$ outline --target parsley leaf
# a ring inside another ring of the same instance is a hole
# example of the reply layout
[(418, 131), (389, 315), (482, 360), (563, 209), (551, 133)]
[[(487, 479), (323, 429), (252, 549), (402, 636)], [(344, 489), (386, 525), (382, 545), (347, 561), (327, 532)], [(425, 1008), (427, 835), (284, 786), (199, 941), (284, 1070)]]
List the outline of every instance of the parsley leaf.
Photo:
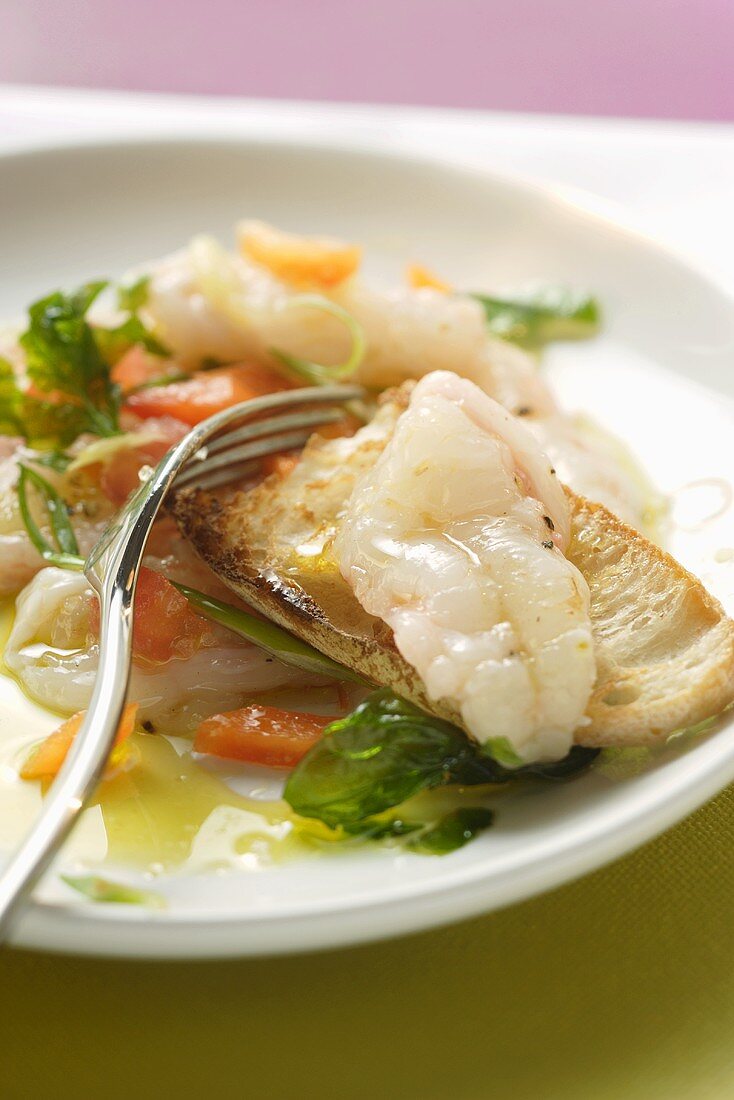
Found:
[(77, 425), (102, 436), (114, 434), (119, 430), (118, 412), (120, 399), (119, 389), (111, 380), (109, 366), (97, 343), (94, 332), (86, 317), (89, 308), (107, 285), (103, 280), (86, 284), (71, 294), (57, 291), (31, 305), (29, 312), (29, 327), (19, 340), (26, 355), (27, 374), (36, 389), (44, 393), (53, 394), (60, 410), (67, 402), (84, 413), (76, 416)]
[(130, 284), (124, 284), (118, 287), (117, 296), (118, 310), (135, 314), (147, 303), (149, 290), (150, 276), (146, 274)]
[(38, 449), (62, 450), (86, 431), (105, 438), (119, 433), (120, 390), (112, 379), (111, 368), (131, 346), (139, 344), (153, 354), (164, 356), (169, 352), (148, 329), (138, 314), (147, 297), (148, 277), (118, 290), (118, 305), (130, 315), (114, 327), (92, 326), (87, 317), (89, 309), (108, 284), (104, 281), (89, 282), (72, 293), (56, 291), (32, 304), (28, 312), (28, 326), (19, 341), (26, 358), (26, 373), (31, 386), (27, 390), (20, 387), (11, 363), (0, 359), (0, 434), (22, 435), (29, 445)]

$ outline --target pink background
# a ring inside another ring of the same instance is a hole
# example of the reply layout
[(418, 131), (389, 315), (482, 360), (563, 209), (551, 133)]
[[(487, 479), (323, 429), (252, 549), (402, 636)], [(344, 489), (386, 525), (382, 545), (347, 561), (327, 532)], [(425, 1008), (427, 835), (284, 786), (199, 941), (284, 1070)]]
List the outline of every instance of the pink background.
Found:
[(367, 101), (593, 114), (712, 119), (734, 119), (734, 0), (166, 0), (0, 0), (0, 81), (252, 96)]

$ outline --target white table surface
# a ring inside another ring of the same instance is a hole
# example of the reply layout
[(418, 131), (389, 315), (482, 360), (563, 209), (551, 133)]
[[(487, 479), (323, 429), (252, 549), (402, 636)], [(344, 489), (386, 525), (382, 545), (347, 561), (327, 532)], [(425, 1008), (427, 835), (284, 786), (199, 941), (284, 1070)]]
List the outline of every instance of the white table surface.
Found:
[(442, 155), (454, 161), (479, 163), (504, 173), (514, 173), (588, 191), (608, 213), (615, 204), (624, 220), (685, 253), (734, 293), (734, 124), (618, 120), (395, 107), (189, 97), (0, 85), (0, 152), (92, 140), (149, 135), (157, 133), (290, 137), (311, 142), (343, 141), (364, 146)]

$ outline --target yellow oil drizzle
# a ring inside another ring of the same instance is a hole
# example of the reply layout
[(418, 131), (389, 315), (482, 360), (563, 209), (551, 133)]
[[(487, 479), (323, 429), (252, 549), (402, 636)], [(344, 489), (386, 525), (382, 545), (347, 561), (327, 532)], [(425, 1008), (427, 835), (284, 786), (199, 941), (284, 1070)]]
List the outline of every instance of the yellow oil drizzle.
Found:
[[(252, 869), (301, 854), (338, 837), (318, 823), (297, 818), (283, 800), (268, 801), (245, 797), (232, 790), (225, 781), (199, 763), (190, 750), (160, 734), (134, 733), (130, 739), (132, 767), (102, 782), (93, 800), (76, 827), (68, 847), (74, 858), (97, 864), (106, 861), (136, 865), (156, 874), (189, 868), (199, 870), (229, 867)], [(27, 733), (24, 719), (10, 723), (0, 746), (0, 844), (10, 847), (18, 843), (39, 811), (43, 791), (40, 783), (22, 781), (18, 775), (20, 765), (39, 738), (39, 729), (31, 719)], [(15, 607), (13, 599), (0, 602), (0, 651), (4, 648), (12, 627)], [(17, 679), (3, 669), (2, 674), (23, 690)], [(36, 711), (39, 705), (24, 692)]]
[[(146, 865), (157, 872), (173, 870), (195, 857), (196, 869), (233, 865), (255, 866), (293, 855), (307, 845), (311, 828), (304, 829), (282, 801), (267, 802), (238, 795), (224, 782), (199, 764), (188, 750), (180, 754), (168, 739), (160, 735), (134, 734), (133, 741), (140, 754), (139, 765), (102, 783), (96, 801), (101, 809), (108, 842), (108, 858), (114, 861)], [(241, 859), (254, 853), (257, 860)]]

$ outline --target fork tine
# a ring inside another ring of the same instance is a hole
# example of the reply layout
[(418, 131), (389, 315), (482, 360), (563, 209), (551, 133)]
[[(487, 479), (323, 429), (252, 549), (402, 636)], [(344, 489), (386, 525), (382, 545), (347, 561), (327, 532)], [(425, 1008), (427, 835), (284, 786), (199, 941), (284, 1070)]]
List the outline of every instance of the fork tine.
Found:
[(204, 490), (211, 490), (231, 483), (236, 488), (236, 483), (243, 484), (250, 477), (255, 477), (261, 469), (259, 462), (254, 458), (237, 463), (233, 466), (228, 466), (224, 469), (215, 470), (183, 485), (179, 486), (178, 479), (171, 490), (174, 496), (180, 487), (183, 490), (194, 488)]
[[(233, 465), (238, 465), (269, 454), (303, 447), (312, 434), (310, 429), (300, 431), (285, 432), (238, 446), (201, 461), (196, 465), (190, 465), (176, 478), (175, 487), (180, 488), (195, 481), (203, 487), (203, 478), (211, 486), (208, 476), (218, 471), (226, 475)], [(225, 480), (234, 480), (231, 473)], [(221, 478), (215, 484), (223, 484)]]
[[(236, 443), (243, 443), (261, 436), (270, 435), (278, 431), (334, 423), (345, 415), (341, 409), (328, 406), (311, 410), (305, 410), (246, 423), (242, 426), (236, 427), (215, 438), (203, 448), (206, 460), (222, 451), (227, 450)], [(191, 463), (197, 461), (196, 455)]]

